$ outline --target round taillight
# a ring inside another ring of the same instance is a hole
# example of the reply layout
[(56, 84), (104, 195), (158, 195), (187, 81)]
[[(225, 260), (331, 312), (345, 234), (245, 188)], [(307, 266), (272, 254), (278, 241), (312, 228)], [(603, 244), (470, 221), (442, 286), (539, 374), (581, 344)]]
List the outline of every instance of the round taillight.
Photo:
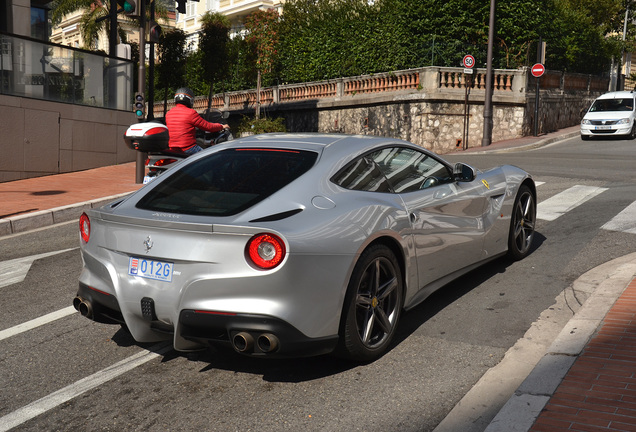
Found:
[(79, 224), (80, 234), (83, 241), (87, 243), (89, 241), (90, 237), (90, 222), (89, 218), (86, 213), (82, 213), (79, 220)]
[(247, 254), (249, 258), (255, 266), (261, 269), (270, 269), (274, 268), (281, 263), (286, 253), (285, 243), (277, 236), (272, 234), (262, 233), (264, 234), (258, 234), (251, 238), (247, 245)]

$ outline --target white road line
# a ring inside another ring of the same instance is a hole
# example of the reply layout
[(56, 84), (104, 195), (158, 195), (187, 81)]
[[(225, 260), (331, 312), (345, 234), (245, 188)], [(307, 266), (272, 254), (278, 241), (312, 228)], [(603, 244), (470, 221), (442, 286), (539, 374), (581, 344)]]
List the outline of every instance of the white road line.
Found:
[(35, 260), (77, 249), (78, 247), (66, 249), (41, 254), (0, 262), (0, 288), (21, 282), (24, 280), (31, 266)]
[(64, 308), (32, 320), (25, 322), (13, 327), (0, 331), (0, 341), (16, 335), (25, 332), (75, 313), (76, 311), (72, 305), (68, 307)]
[(636, 202), (635, 201), (618, 214), (612, 219), (601, 227), (601, 229), (613, 231), (619, 231), (629, 233), (636, 234)]
[(109, 367), (95, 373), (17, 410), (0, 418), (0, 432), (5, 432), (30, 420), (78, 396), (103, 384), (131, 370), (164, 354), (172, 349), (172, 345), (163, 343), (154, 346), (150, 348), (150, 352), (143, 351), (125, 359)]
[(537, 209), (537, 219), (552, 221), (608, 189), (604, 188), (580, 185), (576, 185), (538, 204)]

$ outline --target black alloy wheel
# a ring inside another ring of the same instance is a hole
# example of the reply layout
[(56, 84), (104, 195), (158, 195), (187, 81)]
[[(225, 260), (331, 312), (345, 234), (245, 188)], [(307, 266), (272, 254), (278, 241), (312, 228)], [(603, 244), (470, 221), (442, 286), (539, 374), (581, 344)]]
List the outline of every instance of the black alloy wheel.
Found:
[(361, 256), (353, 272), (344, 306), (344, 321), (342, 327), (340, 353), (346, 357), (356, 361), (367, 362), (375, 360), (386, 352), (394, 336), (401, 312), (403, 301), (403, 284), (400, 266), (393, 252), (387, 247), (383, 245), (375, 245), (366, 250)]
[(536, 218), (536, 202), (533, 194), (528, 186), (522, 184), (517, 194), (512, 211), (508, 243), (508, 253), (511, 258), (515, 260), (519, 260), (527, 256), (531, 248), (535, 230)]

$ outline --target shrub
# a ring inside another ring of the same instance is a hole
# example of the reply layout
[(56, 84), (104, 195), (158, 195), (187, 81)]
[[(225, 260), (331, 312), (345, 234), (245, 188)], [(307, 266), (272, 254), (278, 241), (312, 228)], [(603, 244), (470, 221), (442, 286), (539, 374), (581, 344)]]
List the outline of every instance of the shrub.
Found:
[(267, 118), (263, 118), (257, 119), (248, 117), (244, 117), (239, 126), (238, 131), (241, 134), (246, 132), (249, 133), (258, 134), (274, 132), (287, 132), (284, 121), (284, 118), (277, 118), (273, 119)]

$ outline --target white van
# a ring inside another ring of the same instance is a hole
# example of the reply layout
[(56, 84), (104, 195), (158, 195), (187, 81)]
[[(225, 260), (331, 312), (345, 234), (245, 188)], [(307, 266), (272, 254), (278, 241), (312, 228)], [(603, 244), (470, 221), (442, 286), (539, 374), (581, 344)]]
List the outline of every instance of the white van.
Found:
[(626, 136), (630, 139), (634, 139), (636, 135), (635, 116), (636, 118), (636, 93), (627, 91), (619, 91), (604, 94), (595, 100), (581, 122), (581, 139), (586, 140), (594, 136), (604, 137), (611, 136), (622, 135)]

